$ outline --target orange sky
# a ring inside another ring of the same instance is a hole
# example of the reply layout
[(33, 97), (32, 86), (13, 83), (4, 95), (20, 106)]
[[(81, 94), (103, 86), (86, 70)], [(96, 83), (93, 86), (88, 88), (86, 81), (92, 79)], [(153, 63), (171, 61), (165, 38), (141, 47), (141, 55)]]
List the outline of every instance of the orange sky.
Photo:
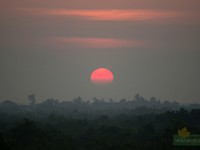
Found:
[(19, 9), (22, 13), (27, 14), (46, 15), (51, 15), (66, 16), (79, 17), (84, 19), (94, 20), (113, 21), (137, 21), (148, 20), (146, 21), (152, 20), (156, 20), (175, 19), (179, 18), (186, 19), (196, 16), (196, 12), (191, 13), (193, 12), (166, 11), (146, 10), (139, 10), (135, 9), (131, 10), (119, 10), (115, 9), (107, 10), (76, 10), (58, 9)]

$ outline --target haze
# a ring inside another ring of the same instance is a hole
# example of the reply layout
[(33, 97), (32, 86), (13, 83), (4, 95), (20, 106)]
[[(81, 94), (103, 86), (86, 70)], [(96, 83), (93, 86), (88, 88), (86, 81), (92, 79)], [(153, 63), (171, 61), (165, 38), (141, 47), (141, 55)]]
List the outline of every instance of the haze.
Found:
[[(2, 0), (0, 8), (0, 67), (1, 71), (0, 76), (0, 101), (8, 99), (21, 103), (25, 102), (28, 94), (36, 94), (38, 101), (42, 101), (48, 98), (55, 98), (61, 100), (70, 100), (78, 96), (90, 101), (93, 97), (118, 100), (123, 98), (132, 99), (137, 92), (147, 98), (154, 96), (163, 100), (168, 99), (180, 102), (199, 102), (200, 92), (200, 40), (200, 0), (136, 0), (132, 1), (128, 0), (78, 0), (74, 1), (70, 0), (60, 0), (54, 1), (40, 0)], [(101, 86), (94, 86), (90, 81), (90, 76), (93, 70), (99, 68), (108, 68), (113, 72), (115, 79), (113, 83), (102, 88)]]

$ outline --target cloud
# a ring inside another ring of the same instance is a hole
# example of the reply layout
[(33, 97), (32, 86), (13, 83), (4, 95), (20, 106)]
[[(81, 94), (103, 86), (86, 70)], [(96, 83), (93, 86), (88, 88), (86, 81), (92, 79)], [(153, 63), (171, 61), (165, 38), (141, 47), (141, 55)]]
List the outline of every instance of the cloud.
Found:
[(90, 48), (110, 48), (127, 47), (139, 47), (145, 45), (144, 42), (138, 40), (128, 39), (121, 39), (103, 38), (92, 38), (74, 37), (70, 38), (62, 37), (57, 37), (52, 40), (58, 44), (62, 44), (63, 45), (68, 44), (66, 45), (75, 47)]
[(22, 12), (31, 13), (29, 14), (46, 15), (65, 16), (77, 17), (82, 19), (93, 20), (113, 21), (136, 21), (155, 20), (160, 20), (182, 18), (188, 17), (192, 15), (191, 13), (181, 12), (175, 11), (171, 11), (147, 10), (139, 10), (141, 9), (135, 10), (119, 10), (115, 9), (109, 10), (75, 10), (55, 9), (17, 9), (20, 10)]

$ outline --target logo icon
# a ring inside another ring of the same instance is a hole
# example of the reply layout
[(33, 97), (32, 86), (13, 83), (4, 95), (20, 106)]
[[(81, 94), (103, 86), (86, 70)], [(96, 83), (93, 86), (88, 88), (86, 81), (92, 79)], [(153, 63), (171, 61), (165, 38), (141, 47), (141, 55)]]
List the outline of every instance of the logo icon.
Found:
[(178, 128), (178, 135), (183, 138), (188, 138), (186, 137), (190, 136), (190, 132), (188, 132), (186, 127), (183, 128), (179, 130)]
[(181, 129), (178, 129), (178, 131), (177, 135), (173, 135), (173, 145), (180, 146), (200, 146), (200, 135), (196, 135), (190, 134), (192, 133), (188, 131), (186, 127), (185, 127)]

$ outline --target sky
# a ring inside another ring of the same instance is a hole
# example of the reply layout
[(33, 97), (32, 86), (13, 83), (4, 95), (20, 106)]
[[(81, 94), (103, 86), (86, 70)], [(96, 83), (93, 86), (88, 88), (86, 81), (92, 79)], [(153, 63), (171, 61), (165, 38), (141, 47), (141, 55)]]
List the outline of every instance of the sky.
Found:
[[(35, 94), (38, 102), (43, 101), (48, 98), (53, 98), (61, 100), (71, 100), (76, 97), (80, 96), (85, 100), (90, 100), (94, 97), (107, 99), (111, 98), (117, 101), (123, 98), (131, 100), (138, 93), (146, 98), (155, 97), (162, 100), (174, 100), (184, 103), (200, 103), (200, 0), (81, 0), (1, 0), (0, 11), (0, 101), (11, 100), (21, 103), (26, 103), (28, 94)], [(101, 85), (95, 85), (90, 80), (90, 75), (96, 68), (106, 68), (113, 72), (114, 80), (113, 84)]]

